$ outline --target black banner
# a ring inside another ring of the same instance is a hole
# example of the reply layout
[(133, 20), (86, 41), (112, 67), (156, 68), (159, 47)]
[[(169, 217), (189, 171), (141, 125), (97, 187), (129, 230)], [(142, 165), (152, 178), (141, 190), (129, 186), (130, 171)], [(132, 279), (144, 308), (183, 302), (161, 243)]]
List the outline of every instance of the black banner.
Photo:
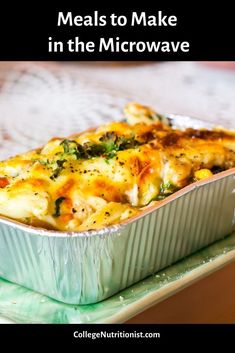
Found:
[(92, 344), (100, 345), (109, 344), (149, 344), (159, 346), (166, 348), (168, 347), (181, 348), (187, 347), (189, 351), (196, 348), (203, 348), (207, 342), (210, 348), (214, 346), (219, 347), (220, 345), (224, 348), (232, 346), (235, 327), (234, 325), (163, 325), (159, 324), (153, 325), (106, 325), (102, 324), (96, 325), (83, 325), (79, 324), (65, 325), (18, 325), (0, 325), (0, 332), (1, 344), (8, 348), (13, 344), (21, 345), (26, 347), (33, 342), (32, 348), (41, 346), (48, 347), (49, 344), (54, 347), (61, 346), (63, 343), (67, 348), (69, 345)]
[(100, 7), (96, 5), (92, 6), (79, 2), (72, 7), (68, 5), (61, 7), (57, 6), (50, 8), (38, 2), (25, 5), (21, 3), (17, 5), (5, 4), (0, 13), (0, 38), (1, 42), (0, 59), (5, 60), (235, 60), (234, 19), (232, 5), (225, 5), (214, 2), (213, 6), (206, 8), (198, 2), (190, 2), (181, 9), (178, 4), (174, 6), (167, 6), (163, 3), (157, 2), (153, 5), (140, 8), (135, 7), (122, 9), (119, 5), (109, 9)]

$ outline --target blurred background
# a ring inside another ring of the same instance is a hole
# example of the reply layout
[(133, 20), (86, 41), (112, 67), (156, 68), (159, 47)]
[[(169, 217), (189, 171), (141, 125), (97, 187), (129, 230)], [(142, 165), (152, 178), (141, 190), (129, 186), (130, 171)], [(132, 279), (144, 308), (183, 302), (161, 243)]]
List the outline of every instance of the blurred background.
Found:
[[(122, 109), (127, 101), (136, 101), (151, 105), (160, 112), (184, 114), (213, 122), (218, 125), (234, 127), (235, 121), (235, 62), (0, 62), (0, 159), (25, 150), (36, 147), (46, 142), (51, 136), (60, 135), (67, 135), (110, 120), (117, 120), (122, 118)], [(11, 140), (7, 148), (5, 142)]]

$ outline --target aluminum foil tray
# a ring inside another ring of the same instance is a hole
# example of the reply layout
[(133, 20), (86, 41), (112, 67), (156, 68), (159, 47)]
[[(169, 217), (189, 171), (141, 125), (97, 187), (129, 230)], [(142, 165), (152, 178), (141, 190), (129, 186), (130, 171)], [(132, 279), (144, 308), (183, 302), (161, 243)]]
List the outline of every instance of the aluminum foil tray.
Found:
[[(35, 228), (5, 218), (0, 216), (0, 276), (8, 280), (39, 292), (65, 303), (76, 304), (86, 304), (98, 302), (144, 278), (172, 264), (190, 254), (226, 236), (235, 230), (235, 168), (213, 176), (209, 179), (191, 184), (170, 196), (156, 206), (147, 209), (139, 215), (118, 225), (108, 227), (98, 231), (94, 231), (75, 233), (68, 233)], [(204, 122), (186, 117), (170, 115), (173, 125), (179, 127), (212, 127)]]

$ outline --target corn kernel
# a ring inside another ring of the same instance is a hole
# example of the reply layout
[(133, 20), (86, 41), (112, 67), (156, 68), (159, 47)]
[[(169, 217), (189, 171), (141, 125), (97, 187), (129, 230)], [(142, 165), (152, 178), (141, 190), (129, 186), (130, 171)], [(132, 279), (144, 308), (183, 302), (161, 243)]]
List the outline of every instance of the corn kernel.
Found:
[(208, 169), (201, 169), (197, 171), (194, 174), (194, 175), (197, 180), (201, 180), (209, 177), (213, 175), (213, 173)]

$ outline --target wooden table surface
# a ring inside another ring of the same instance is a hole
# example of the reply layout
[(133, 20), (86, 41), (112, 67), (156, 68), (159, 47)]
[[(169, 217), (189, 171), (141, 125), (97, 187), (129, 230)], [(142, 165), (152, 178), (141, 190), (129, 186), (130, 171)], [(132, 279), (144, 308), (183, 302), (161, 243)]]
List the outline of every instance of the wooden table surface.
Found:
[(142, 313), (137, 315), (126, 323), (235, 323), (235, 262), (234, 262), (201, 280), (174, 295)]

